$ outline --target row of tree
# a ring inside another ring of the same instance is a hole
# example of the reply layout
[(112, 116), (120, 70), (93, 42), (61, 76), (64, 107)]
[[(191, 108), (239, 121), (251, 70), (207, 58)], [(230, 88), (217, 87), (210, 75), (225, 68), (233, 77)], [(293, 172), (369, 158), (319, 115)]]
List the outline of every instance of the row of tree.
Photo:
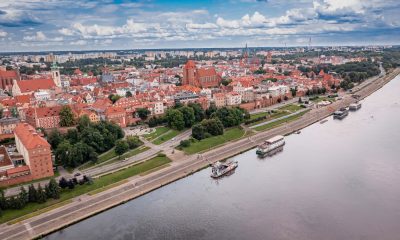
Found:
[(78, 124), (76, 129), (69, 129), (66, 134), (62, 134), (56, 129), (51, 132), (47, 137), (48, 142), (50, 143), (55, 154), (57, 164), (67, 167), (75, 167), (88, 161), (96, 162), (98, 154), (105, 152), (114, 147), (117, 140), (123, 138), (124, 134), (121, 128), (117, 125), (110, 122), (104, 121), (97, 123), (91, 123), (89, 118), (85, 115), (78, 119)]
[(136, 136), (129, 136), (125, 138), (127, 139), (120, 139), (116, 141), (115, 148), (115, 153), (119, 156), (120, 156), (129, 150), (131, 150), (143, 145), (143, 142)]
[(223, 135), (224, 131), (224, 127), (221, 121), (217, 118), (213, 118), (209, 119), (203, 119), (201, 123), (195, 124), (192, 128), (192, 137), (198, 140), (203, 140), (201, 139), (207, 138), (211, 136)]
[(60, 199), (60, 188), (55, 180), (51, 179), (48, 184), (46, 184), (44, 190), (39, 183), (37, 190), (32, 184), (28, 188), (28, 192), (22, 185), (20, 192), (17, 196), (13, 196), (6, 198), (3, 190), (0, 190), (0, 216), (2, 210), (11, 209), (21, 209), (25, 207), (29, 203), (42, 203), (46, 202), (49, 198), (56, 199)]

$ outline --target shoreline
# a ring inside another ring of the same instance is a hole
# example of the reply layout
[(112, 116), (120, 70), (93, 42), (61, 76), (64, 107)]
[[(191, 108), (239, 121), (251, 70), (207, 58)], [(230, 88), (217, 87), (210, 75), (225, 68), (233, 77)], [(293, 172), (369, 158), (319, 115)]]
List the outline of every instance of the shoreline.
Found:
[[(119, 205), (157, 189), (168, 184), (190, 175), (202, 169), (211, 163), (232, 157), (253, 148), (266, 139), (279, 134), (283, 135), (287, 135), (304, 128), (321, 120), (329, 116), (337, 109), (356, 101), (356, 99), (352, 98), (351, 93), (346, 95), (343, 99), (328, 106), (318, 109), (313, 109), (294, 121), (283, 124), (263, 132), (259, 132), (247, 138), (240, 139), (233, 142), (229, 142), (203, 153), (185, 156), (185, 160), (172, 163), (170, 167), (154, 172), (142, 177), (136, 177), (128, 179), (128, 183), (107, 190), (89, 197), (85, 196), (83, 201), (75, 202), (20, 222), (12, 225), (3, 224), (0, 228), (2, 232), (0, 235), (0, 239), (22, 239), (39, 238), (66, 227)], [(382, 87), (400, 74), (400, 69), (395, 69), (385, 75), (376, 79), (355, 93), (361, 95), (360, 100), (367, 97)]]

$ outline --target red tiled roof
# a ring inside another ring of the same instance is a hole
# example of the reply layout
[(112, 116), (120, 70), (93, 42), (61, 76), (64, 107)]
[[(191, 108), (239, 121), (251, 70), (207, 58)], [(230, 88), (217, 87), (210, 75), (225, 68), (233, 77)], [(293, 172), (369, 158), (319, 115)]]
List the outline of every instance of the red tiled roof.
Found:
[(21, 166), (10, 169), (9, 169), (5, 172), (7, 172), (7, 175), (11, 175), (17, 173), (30, 171), (30, 170), (29, 166), (25, 165), (26, 166)]
[(18, 95), (20, 96), (15, 96), (15, 98), (16, 102), (21, 103), (30, 103), (31, 96), (29, 95)]
[(197, 70), (197, 73), (199, 77), (213, 76), (217, 75), (215, 68), (211, 67), (209, 68), (201, 68)]
[(50, 147), (50, 145), (45, 139), (40, 136), (39, 135), (32, 126), (27, 123), (19, 123), (14, 130), (14, 132), (15, 136), (19, 138), (22, 144), (28, 149), (32, 149), (36, 148), (40, 146), (45, 147)]
[(119, 107), (108, 107), (105, 112), (106, 115), (109, 116), (115, 114), (124, 114), (125, 112), (125, 110), (123, 108)]
[(62, 106), (55, 106), (53, 107), (40, 107), (35, 109), (35, 108), (29, 108), (26, 114), (27, 115), (34, 117), (35, 117), (35, 110), (37, 118), (42, 118), (46, 117), (59, 116)]
[(55, 87), (55, 84), (53, 80), (51, 79), (35, 79), (33, 80), (25, 80), (17, 81), (17, 83), (22, 93), (27, 92), (36, 91), (40, 89), (50, 89)]
[(13, 70), (9, 70), (5, 71), (0, 70), (0, 78), (11, 78), (15, 79), (18, 78), (18, 74), (17, 72)]

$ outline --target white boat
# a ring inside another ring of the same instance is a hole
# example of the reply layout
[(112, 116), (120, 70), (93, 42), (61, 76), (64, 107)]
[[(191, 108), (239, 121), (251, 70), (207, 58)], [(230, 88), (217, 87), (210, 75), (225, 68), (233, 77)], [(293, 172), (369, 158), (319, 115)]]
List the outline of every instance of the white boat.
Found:
[(218, 178), (232, 171), (239, 166), (237, 161), (235, 161), (219, 162), (219, 161), (212, 165), (212, 172), (211, 177), (216, 178)]
[(269, 152), (284, 145), (285, 145), (285, 143), (284, 136), (278, 135), (276, 136), (271, 138), (267, 140), (262, 144), (258, 146), (256, 153), (258, 155), (264, 156), (265, 155)]
[(356, 111), (361, 108), (362, 104), (361, 106), (361, 103), (357, 102), (357, 103), (350, 104), (349, 106), (349, 110), (352, 111)]

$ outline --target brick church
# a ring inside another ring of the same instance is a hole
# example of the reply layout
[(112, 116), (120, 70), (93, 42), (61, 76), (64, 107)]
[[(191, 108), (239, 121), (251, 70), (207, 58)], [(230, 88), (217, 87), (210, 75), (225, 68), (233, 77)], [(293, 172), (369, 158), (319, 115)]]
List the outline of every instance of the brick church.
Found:
[(217, 87), (219, 86), (221, 81), (221, 77), (217, 74), (215, 68), (211, 67), (207, 68), (198, 68), (193, 60), (189, 60), (185, 65), (183, 68), (183, 78), (182, 85), (188, 85), (195, 86), (201, 88)]

